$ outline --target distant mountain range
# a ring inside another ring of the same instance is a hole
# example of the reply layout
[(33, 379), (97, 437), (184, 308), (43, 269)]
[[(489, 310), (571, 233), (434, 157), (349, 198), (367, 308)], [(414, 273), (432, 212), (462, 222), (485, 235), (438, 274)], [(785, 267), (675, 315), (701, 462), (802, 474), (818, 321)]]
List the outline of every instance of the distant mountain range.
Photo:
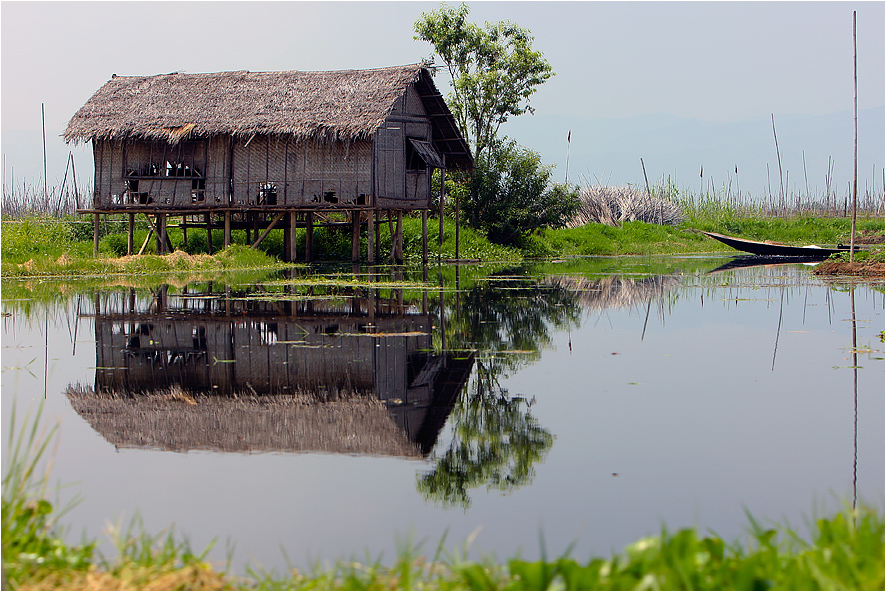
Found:
[[(717, 192), (726, 189), (763, 197), (770, 190), (777, 195), (779, 190), (779, 169), (771, 117), (759, 117), (737, 122), (717, 123), (660, 114), (603, 120), (535, 114), (522, 116), (505, 123), (501, 132), (541, 154), (543, 162), (556, 165), (554, 179), (562, 182), (566, 174), (567, 134), (571, 131), (568, 170), (569, 181), (619, 185), (627, 183), (644, 185), (642, 158), (650, 185), (670, 178), (678, 187), (698, 191), (702, 185), (710, 191), (712, 183)], [(852, 179), (853, 133), (852, 111), (818, 116), (775, 115), (775, 126), (786, 192), (806, 195), (807, 179), (811, 195), (824, 194), (830, 156), (832, 167), (831, 188), (842, 196)], [(874, 186), (879, 193), (883, 188), (883, 171), (886, 149), (884, 107), (859, 111), (858, 179), (860, 193)]]
[[(606, 120), (540, 114), (517, 117), (502, 126), (501, 132), (541, 154), (544, 163), (556, 165), (553, 179), (562, 182), (566, 174), (567, 134), (571, 131), (568, 171), (569, 181), (620, 185), (645, 183), (640, 161), (642, 157), (650, 185), (670, 178), (679, 188), (728, 190), (756, 197), (779, 193), (779, 170), (771, 117), (759, 117), (738, 122), (718, 123), (658, 114)], [(775, 126), (787, 194), (806, 195), (807, 182), (811, 195), (822, 195), (826, 189), (829, 156), (832, 162), (831, 189), (843, 197), (852, 181), (853, 135), (852, 111), (817, 116), (775, 115)], [(879, 193), (883, 190), (883, 172), (886, 159), (885, 108), (859, 110), (858, 176), (860, 193), (873, 188)], [(40, 132), (8, 130), (2, 132), (3, 176), (8, 189), (14, 178), (17, 187), (24, 181), (30, 187), (42, 187), (43, 167), (42, 137)], [(91, 146), (68, 147), (59, 136), (47, 131), (47, 174), (50, 186), (62, 183), (69, 151), (73, 151), (79, 185), (91, 182), (93, 167)]]

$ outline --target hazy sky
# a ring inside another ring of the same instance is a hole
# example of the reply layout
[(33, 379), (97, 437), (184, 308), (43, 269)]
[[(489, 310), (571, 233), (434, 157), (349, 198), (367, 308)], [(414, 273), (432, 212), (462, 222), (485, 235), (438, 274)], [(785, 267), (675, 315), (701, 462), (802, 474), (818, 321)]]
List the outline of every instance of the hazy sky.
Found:
[[(511, 20), (533, 32), (535, 49), (542, 51), (556, 73), (531, 100), (539, 114), (599, 119), (662, 113), (713, 122), (731, 122), (774, 114), (821, 114), (852, 110), (852, 10), (858, 10), (859, 109), (884, 105), (884, 2), (469, 2), (473, 22)], [(36, 157), (42, 170), (42, 154), (28, 154), (10, 139), (16, 131), (40, 132), (40, 104), (45, 103), (47, 139), (60, 162), (50, 163), (50, 179), (61, 176), (68, 149), (58, 138), (72, 114), (112, 75), (146, 75), (179, 71), (187, 72), (358, 69), (412, 63), (432, 54), (429, 44), (413, 39), (413, 24), (422, 12), (438, 8), (438, 2), (2, 2), (2, 111), (3, 151), (9, 164), (26, 176)], [(77, 159), (88, 159), (88, 152), (80, 151)]]

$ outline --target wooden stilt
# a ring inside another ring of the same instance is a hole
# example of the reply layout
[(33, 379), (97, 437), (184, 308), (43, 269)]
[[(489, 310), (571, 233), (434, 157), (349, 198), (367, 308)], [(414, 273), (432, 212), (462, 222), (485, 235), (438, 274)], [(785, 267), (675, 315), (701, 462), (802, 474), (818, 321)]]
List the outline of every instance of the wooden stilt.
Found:
[(207, 213), (204, 216), (207, 232), (207, 251), (209, 255), (213, 254), (212, 233), (212, 221), (211, 214)]
[(297, 214), (295, 210), (291, 210), (289, 213), (290, 240), (289, 261), (294, 263), (297, 259)]
[(224, 249), (230, 246), (232, 241), (231, 232), (231, 211), (224, 211)]
[(367, 212), (367, 261), (371, 264), (375, 262), (375, 232), (376, 228), (375, 221), (375, 212), (374, 209)]
[(255, 241), (250, 247), (254, 249), (257, 248), (260, 243), (265, 239), (273, 228), (284, 216), (286, 212), (281, 212), (276, 216), (275, 216), (268, 226), (263, 232)]
[(182, 230), (182, 241), (183, 247), (187, 247), (187, 223), (189, 216), (183, 214), (182, 218), (182, 222), (181, 226)]
[(162, 254), (167, 254), (170, 250), (168, 247), (167, 214), (158, 214), (157, 219), (158, 217), (159, 239), (159, 243), (160, 249), (157, 251)]
[(309, 211), (306, 216), (306, 248), (305, 261), (310, 263), (313, 259), (313, 223), (314, 213), (313, 211)]
[(161, 215), (164, 219), (163, 222), (165, 222), (165, 216), (161, 214), (157, 214), (155, 217), (155, 221), (154, 225), (156, 229), (155, 235), (156, 239), (156, 251), (159, 256), (165, 253), (165, 229), (161, 227)]
[(351, 255), (352, 262), (358, 262), (360, 258), (360, 210), (352, 210), (351, 215), (351, 220), (352, 224), (351, 233), (352, 248)]
[(380, 260), (380, 231), (381, 223), (379, 218), (380, 214), (379, 210), (376, 210), (374, 216), (375, 214), (375, 249), (374, 251), (376, 260)]
[(428, 232), (427, 234), (428, 226), (427, 224), (428, 220), (428, 210), (422, 210), (422, 265), (427, 265), (428, 259)]
[(151, 238), (154, 233), (154, 229), (153, 226), (151, 226), (145, 240), (143, 244), (138, 252), (138, 255), (142, 255), (144, 252)]
[(387, 219), (389, 234), (391, 241), (391, 248), (389, 258), (392, 263), (396, 261), (396, 231), (394, 225), (394, 221), (391, 210), (387, 210)]
[(291, 249), (292, 231), (293, 229), (291, 223), (291, 216), (285, 213), (286, 217), (286, 222), (284, 225), (284, 240), (282, 258), (283, 261), (291, 261), (290, 257)]
[(395, 259), (397, 263), (403, 263), (403, 214), (402, 210), (397, 210), (396, 237), (396, 246)]
[(455, 216), (456, 214), (455, 247), (455, 257), (457, 261), (460, 256), (459, 250), (460, 242), (460, 198), (458, 193), (456, 193), (456, 209)]
[(94, 214), (93, 218), (94, 226), (93, 238), (94, 244), (94, 256), (98, 256), (99, 252), (99, 240), (100, 218), (100, 214)]
[(128, 226), (127, 249), (127, 255), (132, 255), (134, 247), (134, 236), (135, 214), (131, 213), (128, 216)]
[(442, 249), (444, 229), (444, 207), (445, 185), (445, 168), (441, 170), (441, 184), (439, 210), (439, 226), (438, 249), (438, 259), (442, 257)]

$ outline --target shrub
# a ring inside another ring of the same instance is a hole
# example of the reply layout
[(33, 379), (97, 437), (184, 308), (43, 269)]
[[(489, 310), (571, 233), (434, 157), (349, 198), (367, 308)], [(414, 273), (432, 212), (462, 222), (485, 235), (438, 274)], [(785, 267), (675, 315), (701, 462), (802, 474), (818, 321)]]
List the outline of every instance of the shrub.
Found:
[(631, 186), (587, 186), (580, 191), (580, 207), (578, 212), (569, 222), (570, 227), (582, 226), (591, 222), (615, 226), (624, 221), (639, 221), (656, 224), (678, 225), (686, 219), (678, 205), (668, 200), (646, 192), (642, 192)]
[(468, 224), (486, 232), (491, 241), (501, 244), (516, 244), (520, 238), (540, 228), (564, 226), (579, 208), (578, 192), (574, 187), (551, 182), (552, 166), (543, 165), (539, 154), (509, 141), (492, 146), (481, 154), (470, 182), (470, 190), (463, 202), (464, 215)]

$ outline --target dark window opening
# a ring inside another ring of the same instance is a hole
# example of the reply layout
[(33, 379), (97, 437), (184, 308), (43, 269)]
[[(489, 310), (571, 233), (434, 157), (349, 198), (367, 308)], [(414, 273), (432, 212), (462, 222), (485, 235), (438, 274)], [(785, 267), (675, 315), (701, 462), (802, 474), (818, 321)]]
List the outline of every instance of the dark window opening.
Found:
[(203, 326), (193, 328), (192, 333), (193, 348), (199, 350), (207, 350), (207, 345), (206, 328)]
[(165, 170), (166, 172), (165, 177), (176, 177), (191, 178), (195, 177), (202, 178), (202, 174), (199, 169), (189, 164), (181, 162), (173, 162), (167, 161)]
[(338, 199), (335, 191), (326, 191), (323, 196), (323, 200), (328, 203), (332, 203), (334, 204), (338, 203)]
[(204, 202), (205, 198), (205, 179), (192, 179), (192, 186), (191, 199), (192, 203), (200, 203)]
[(426, 171), (427, 167), (427, 163), (425, 161), (413, 145), (412, 142), (406, 142), (406, 167), (408, 171)]
[(257, 198), (257, 205), (277, 205), (277, 188), (275, 184), (271, 183), (265, 183), (260, 186)]
[(366, 194), (361, 193), (357, 198), (357, 205), (366, 205)]
[(143, 193), (139, 192), (139, 179), (126, 179), (124, 183), (124, 191), (123, 198), (121, 203), (126, 204), (138, 204), (145, 205), (153, 202), (153, 198), (147, 192)]
[(203, 141), (186, 141), (173, 146), (160, 142), (136, 141), (126, 146), (126, 176), (130, 178), (205, 178), (202, 169), (206, 162), (207, 143)]

